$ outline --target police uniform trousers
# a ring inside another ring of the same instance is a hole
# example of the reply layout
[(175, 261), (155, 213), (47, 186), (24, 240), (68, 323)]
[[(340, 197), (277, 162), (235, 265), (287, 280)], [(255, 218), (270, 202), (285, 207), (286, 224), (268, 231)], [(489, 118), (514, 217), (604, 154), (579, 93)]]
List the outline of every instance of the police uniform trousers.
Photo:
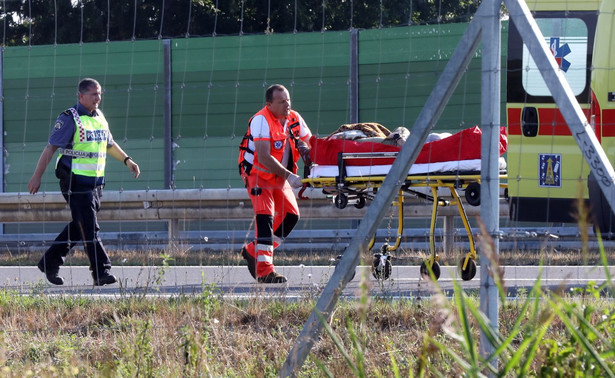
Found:
[(71, 176), (60, 178), (60, 189), (71, 210), (72, 220), (55, 239), (52, 246), (46, 251), (43, 257), (46, 269), (51, 272), (57, 271), (64, 262), (70, 250), (78, 241), (82, 241), (90, 263), (90, 269), (94, 278), (107, 275), (111, 267), (111, 262), (99, 236), (100, 227), (97, 221), (97, 214), (100, 209), (100, 198), (102, 194), (102, 186), (86, 185), (79, 183)]

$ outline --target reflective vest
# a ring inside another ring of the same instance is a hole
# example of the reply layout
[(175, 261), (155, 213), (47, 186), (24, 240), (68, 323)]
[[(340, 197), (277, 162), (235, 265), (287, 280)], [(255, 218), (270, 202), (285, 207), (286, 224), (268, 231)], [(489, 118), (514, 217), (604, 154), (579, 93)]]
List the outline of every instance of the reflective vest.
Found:
[(72, 161), (71, 170), (73, 174), (91, 177), (104, 177), (106, 159), (107, 143), (109, 131), (107, 122), (102, 112), (98, 110), (98, 115), (94, 117), (82, 115), (80, 116), (74, 108), (70, 108), (75, 124), (75, 133), (73, 139), (73, 145), (72, 149), (59, 149), (59, 155), (56, 164), (57, 165), (63, 155), (72, 156)]
[[(291, 110), (290, 114), (286, 117), (286, 123), (287, 127), (285, 132), (284, 127), (272, 113), (265, 107), (249, 119), (248, 125), (250, 125), (254, 117), (260, 115), (264, 116), (269, 126), (270, 136), (270, 153), (277, 161), (282, 162), (284, 151), (290, 138), (291, 156), (292, 156), (286, 168), (295, 174), (297, 171), (297, 161), (300, 156), (296, 145), (300, 139), (300, 118), (298, 113)], [(261, 179), (268, 180), (273, 180), (276, 176), (259, 163), (257, 153), (251, 149), (249, 142), (255, 140), (248, 126), (248, 130), (244, 136), (240, 144), (238, 162), (240, 175), (249, 175), (255, 172)]]

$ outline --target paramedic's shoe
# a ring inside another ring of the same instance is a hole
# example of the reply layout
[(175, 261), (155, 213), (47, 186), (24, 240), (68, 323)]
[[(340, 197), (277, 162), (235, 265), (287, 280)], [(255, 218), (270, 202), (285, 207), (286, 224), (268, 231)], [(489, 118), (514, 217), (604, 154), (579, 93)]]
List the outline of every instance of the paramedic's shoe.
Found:
[(51, 283), (55, 285), (63, 285), (64, 281), (63, 277), (59, 276), (59, 269), (51, 270), (53, 269), (46, 269), (44, 264), (44, 260), (42, 258), (37, 265), (38, 269), (46, 275), (47, 280)]
[(113, 275), (107, 273), (105, 274), (101, 274), (97, 279), (95, 275), (93, 275), (94, 281), (94, 286), (102, 286), (116, 283), (117, 282), (117, 278)]
[(261, 283), (267, 283), (265, 284), (274, 283), (286, 283), (288, 279), (284, 276), (276, 272), (272, 272), (267, 275), (262, 277), (258, 277), (258, 282)]
[(241, 250), (241, 254), (243, 258), (247, 261), (247, 266), (250, 273), (255, 280), (256, 278), (256, 259), (250, 255), (245, 247), (244, 246)]

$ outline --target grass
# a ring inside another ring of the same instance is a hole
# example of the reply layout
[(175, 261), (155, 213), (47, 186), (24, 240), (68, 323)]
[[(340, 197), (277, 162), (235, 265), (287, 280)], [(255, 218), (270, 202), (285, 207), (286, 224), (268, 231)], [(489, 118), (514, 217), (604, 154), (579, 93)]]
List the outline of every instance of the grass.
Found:
[[(613, 302), (615, 286), (607, 268), (615, 256), (602, 247), (594, 253), (586, 249), (567, 252), (543, 251), (531, 254), (502, 252), (497, 256), (488, 238), (483, 238), (481, 250), (492, 266), (491, 273), (499, 293), (498, 327), (494, 328), (479, 310), (479, 298), (475, 291), (465, 291), (455, 284), (452, 298), (446, 296), (434, 285), (433, 295), (420, 298), (397, 299), (370, 297), (369, 286), (374, 283), (366, 276), (362, 277), (360, 300), (341, 300), (331, 314), (321, 317), (325, 332), (320, 335), (307, 360), (296, 373), (298, 377), (462, 376), (477, 377), (489, 374), (496, 376), (615, 377), (615, 313)], [(29, 376), (158, 377), (273, 377), (277, 375), (315, 305), (313, 292), (293, 301), (254, 291), (247, 299), (224, 298), (215, 285), (203, 285), (200, 295), (166, 298), (118, 294), (116, 299), (102, 299), (86, 296), (48, 296), (35, 292), (25, 295), (5, 289), (0, 291), (0, 375), (11, 377)], [(515, 301), (509, 299), (501, 266), (515, 263), (565, 265), (592, 264), (605, 268), (608, 279), (600, 285), (593, 281), (582, 289), (545, 291), (539, 279), (532, 290), (517, 292)], [(238, 253), (205, 254), (177, 251), (144, 253), (125, 251), (112, 257), (124, 264), (165, 265), (222, 261), (228, 264), (241, 264)], [(276, 263), (294, 264), (318, 260), (317, 256), (304, 257), (281, 253), (276, 258)], [(5, 263), (32, 264), (39, 256), (9, 257)], [(456, 264), (457, 256), (441, 256), (441, 264)], [(400, 251), (398, 256), (412, 260), (417, 252)], [(481, 354), (479, 346), (492, 345), (491, 353)], [(72, 258), (74, 264), (85, 257), (78, 251)], [(371, 261), (370, 254), (363, 261)]]
[[(199, 266), (226, 265), (231, 266), (245, 264), (238, 251), (218, 251), (214, 250), (192, 251), (188, 249), (175, 248), (165, 252), (154, 250), (142, 251), (132, 250), (108, 251), (113, 265), (144, 266), (179, 265)], [(592, 265), (599, 264), (601, 260), (600, 251), (588, 251), (580, 249), (562, 250), (544, 249), (540, 251), (500, 251), (499, 260), (502, 265), (538, 265), (542, 264), (553, 265)], [(309, 250), (287, 251), (283, 249), (275, 253), (275, 264), (280, 266), (299, 265), (330, 265), (337, 256), (335, 251), (323, 253)], [(42, 252), (25, 252), (18, 254), (12, 254), (8, 253), (0, 254), (0, 265), (25, 266), (34, 266), (42, 256)], [(430, 252), (421, 250), (409, 250), (401, 248), (392, 254), (396, 259), (393, 265), (420, 265)], [(70, 252), (67, 262), (68, 265), (88, 265), (87, 255), (78, 248)], [(440, 265), (458, 265), (462, 251), (457, 251), (452, 256), (439, 252)], [(615, 250), (604, 250), (610, 265), (615, 265)], [(372, 260), (372, 254), (365, 254), (362, 258), (367, 262)]]
[[(126, 296), (112, 300), (81, 296), (53, 297), (33, 294), (24, 296), (7, 290), (0, 291), (0, 363), (2, 376), (234, 376), (274, 377), (279, 370), (314, 305), (314, 298), (303, 298), (293, 302), (256, 295), (252, 299), (240, 300), (224, 299), (215, 286), (206, 286), (200, 296), (167, 298)], [(429, 374), (446, 376), (477, 375), (485, 366), (461, 361), (471, 356), (472, 342), (478, 340), (482, 318), (473, 316), (478, 306), (478, 297), (457, 291), (453, 301), (437, 294), (430, 299), (411, 299), (391, 300), (365, 297), (360, 301), (341, 301), (327, 324), (327, 332), (318, 340), (298, 375), (303, 377), (326, 376), (406, 376)], [(574, 376), (575, 371), (601, 376), (605, 373), (571, 330), (576, 328), (588, 334), (593, 328), (598, 335), (590, 340), (607, 365), (615, 369), (615, 317), (611, 299), (597, 296), (593, 285), (584, 290), (562, 293), (531, 292), (516, 301), (504, 302), (499, 313), (499, 340), (509, 340), (504, 351), (527, 351), (527, 340), (537, 344), (534, 356), (524, 369), (525, 375)], [(509, 373), (516, 376), (522, 370), (514, 368)], [(467, 335), (462, 331), (465, 317)]]
[[(25, 376), (177, 377), (182, 376), (275, 377), (279, 371), (315, 304), (313, 293), (293, 301), (257, 292), (242, 300), (225, 298), (214, 285), (203, 285), (200, 295), (169, 298), (121, 295), (114, 299), (102, 299), (86, 296), (47, 296), (35, 291), (26, 296), (6, 289), (0, 291), (0, 374), (10, 377)], [(368, 288), (373, 282), (363, 276), (361, 300), (357, 301), (342, 300), (330, 317), (323, 318), (325, 330), (312, 349), (308, 359), (296, 374), (300, 377), (329, 376), (480, 376), (490, 371), (498, 376), (612, 376), (615, 369), (615, 312), (612, 305), (613, 286), (610, 280), (601, 287), (591, 282), (586, 288), (569, 291), (543, 291), (539, 283), (529, 292), (518, 294), (518, 300), (508, 301), (503, 277), (499, 276), (501, 260), (483, 246), (494, 268), (493, 273), (501, 295), (498, 329), (492, 330), (478, 309), (479, 301), (476, 292), (464, 292), (458, 285), (451, 300), (435, 289), (432, 296), (396, 300), (370, 297)], [(478, 350), (481, 329), (494, 347), (493, 355), (484, 360)], [(161, 266), (178, 260), (170, 254), (152, 255), (148, 259), (160, 259)], [(603, 266), (609, 265), (607, 255), (602, 248), (598, 256)], [(491, 365), (496, 358), (498, 362), (497, 369)]]

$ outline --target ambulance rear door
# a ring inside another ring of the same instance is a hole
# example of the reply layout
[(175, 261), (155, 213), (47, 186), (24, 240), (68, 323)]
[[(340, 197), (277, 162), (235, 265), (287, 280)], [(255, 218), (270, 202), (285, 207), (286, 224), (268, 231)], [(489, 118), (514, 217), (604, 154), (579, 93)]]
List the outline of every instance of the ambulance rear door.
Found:
[[(615, 39), (615, 0), (604, 0), (601, 5), (597, 24), (593, 58), (591, 86), (592, 91), (591, 112), (590, 121), (601, 141), (602, 146), (612, 165), (615, 161), (615, 47), (613, 43)], [(615, 217), (599, 186), (598, 181), (602, 179), (599, 174), (590, 175), (589, 187), (590, 205), (592, 216), (592, 220), (599, 228), (603, 237), (610, 239), (615, 238)]]
[[(589, 168), (567, 126), (530, 54), (513, 22), (510, 22), (508, 38), (507, 71), (507, 114), (509, 145), (507, 154), (510, 215), (511, 220), (546, 222), (576, 222), (575, 214), (580, 196), (587, 198), (587, 179)], [(585, 3), (532, 2), (529, 7), (538, 9), (533, 14), (545, 40), (569, 83), (575, 96), (585, 111), (589, 115), (591, 92), (591, 68), (598, 3), (590, 1)], [(574, 10), (563, 8), (572, 4), (585, 9)]]

